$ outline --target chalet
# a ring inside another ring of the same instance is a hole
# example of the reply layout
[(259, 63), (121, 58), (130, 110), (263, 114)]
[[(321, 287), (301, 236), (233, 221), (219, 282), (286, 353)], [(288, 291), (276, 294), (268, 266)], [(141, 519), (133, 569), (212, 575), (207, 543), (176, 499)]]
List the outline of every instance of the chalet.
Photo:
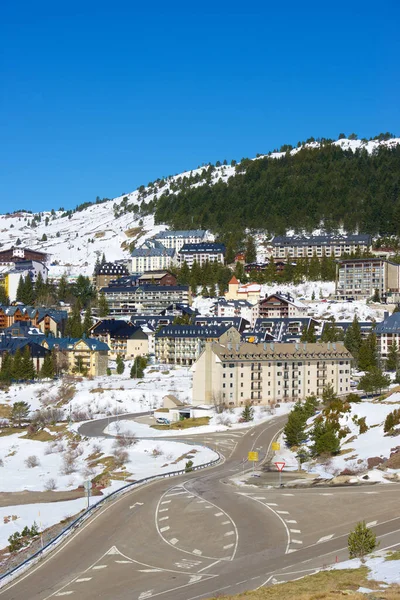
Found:
[(96, 289), (100, 289), (109, 285), (113, 281), (120, 279), (120, 278), (129, 276), (129, 273), (125, 265), (118, 263), (106, 262), (98, 268), (97, 272), (94, 276), (94, 282)]
[(177, 286), (177, 277), (168, 271), (162, 270), (158, 271), (151, 271), (143, 273), (138, 279), (138, 285), (147, 285), (172, 286)]
[(16, 263), (22, 261), (35, 261), (43, 263), (47, 262), (49, 257), (48, 254), (39, 251), (26, 248), (18, 247), (13, 247), (8, 249), (0, 251), (0, 263)]
[(139, 326), (135, 326), (129, 321), (109, 319), (104, 319), (93, 325), (90, 330), (91, 336), (107, 344), (111, 350), (109, 356), (114, 359), (119, 356), (125, 359), (132, 358), (149, 354), (148, 336)]
[(284, 294), (277, 292), (279, 293), (272, 294), (261, 300), (259, 302), (257, 306), (257, 316), (262, 318), (269, 317), (277, 317), (281, 318), (292, 317), (297, 317), (303, 315), (305, 311), (305, 306), (296, 301), (288, 294)]

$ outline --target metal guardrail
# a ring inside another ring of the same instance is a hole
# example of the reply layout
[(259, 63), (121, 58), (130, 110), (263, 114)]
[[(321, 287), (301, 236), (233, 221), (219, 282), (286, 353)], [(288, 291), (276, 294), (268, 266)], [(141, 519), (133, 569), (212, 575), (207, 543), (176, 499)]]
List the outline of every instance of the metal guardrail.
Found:
[[(152, 476), (130, 483), (112, 492), (87, 509), (76, 519), (71, 523), (60, 533), (54, 538), (31, 556), (15, 567), (0, 576), (0, 588), (8, 583), (7, 579), (17, 575), (18, 571), (22, 571), (32, 563), (39, 559), (54, 545), (54, 547), (78, 527), (98, 509), (102, 507), (107, 502), (126, 492), (135, 487), (139, 487), (153, 481), (190, 473), (190, 472), (206, 468), (215, 465), (221, 461), (221, 455), (216, 450), (212, 450), (219, 455), (214, 461), (191, 467), (189, 472), (184, 469), (179, 470)], [(192, 445), (203, 445), (201, 444), (192, 442)]]

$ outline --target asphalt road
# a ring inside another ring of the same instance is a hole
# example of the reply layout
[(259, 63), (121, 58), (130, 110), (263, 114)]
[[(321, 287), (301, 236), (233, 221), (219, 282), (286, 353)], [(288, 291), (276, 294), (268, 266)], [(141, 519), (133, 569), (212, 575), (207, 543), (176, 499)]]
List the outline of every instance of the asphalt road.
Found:
[[(160, 480), (132, 491), (101, 509), (59, 548), (0, 593), (6, 600), (46, 600), (51, 598), (68, 597), (79, 599), (140, 600), (156, 597), (167, 600), (196, 600), (222, 594), (235, 594), (264, 584), (296, 578), (330, 563), (347, 558), (347, 534), (357, 521), (364, 518), (376, 532), (383, 547), (400, 547), (399, 486), (392, 485), (329, 489), (260, 489), (250, 486), (235, 487), (229, 478), (243, 470), (243, 459), (249, 451), (261, 447), (264, 455), (285, 418), (276, 419), (252, 428), (202, 436), (191, 435), (185, 437), (216, 445), (225, 458), (223, 463), (214, 468), (170, 479)], [(96, 425), (87, 423), (82, 434), (90, 435)]]

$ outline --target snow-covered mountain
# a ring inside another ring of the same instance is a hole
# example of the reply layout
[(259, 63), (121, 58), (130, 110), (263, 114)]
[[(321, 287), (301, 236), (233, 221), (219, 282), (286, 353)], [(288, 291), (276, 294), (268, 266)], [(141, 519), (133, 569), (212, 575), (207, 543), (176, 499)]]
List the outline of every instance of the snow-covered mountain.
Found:
[[(154, 225), (154, 215), (143, 207), (166, 192), (174, 193), (184, 184), (198, 186), (203, 184), (208, 167), (206, 166), (158, 181), (147, 187), (141, 186), (138, 190), (102, 203), (90, 205), (82, 210), (67, 214), (62, 211), (42, 212), (40, 222), (35, 221), (36, 227), (30, 226), (35, 214), (21, 212), (8, 215), (0, 215), (0, 243), (2, 248), (7, 248), (18, 243), (23, 247), (41, 250), (51, 254), (50, 276), (86, 274), (91, 275), (97, 257), (104, 253), (107, 260), (112, 261), (129, 257), (129, 244), (138, 245), (158, 232), (166, 229), (166, 225)], [(362, 147), (371, 153), (380, 146), (391, 147), (400, 143), (400, 138), (395, 138), (385, 141), (367, 141), (342, 139), (333, 143), (345, 149), (355, 150)], [(225, 181), (236, 174), (235, 166), (222, 165), (214, 168), (211, 174), (211, 185), (221, 180)], [(319, 147), (319, 142), (311, 142), (305, 146), (313, 149)], [(270, 158), (280, 158), (284, 152), (270, 153)], [(302, 148), (295, 148), (290, 153), (295, 154)], [(256, 157), (261, 158), (266, 155)]]

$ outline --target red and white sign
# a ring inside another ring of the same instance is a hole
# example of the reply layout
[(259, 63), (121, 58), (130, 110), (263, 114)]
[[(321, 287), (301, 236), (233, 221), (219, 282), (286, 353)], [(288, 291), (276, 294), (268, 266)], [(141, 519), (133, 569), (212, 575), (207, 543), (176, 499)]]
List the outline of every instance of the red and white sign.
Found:
[(284, 462), (276, 462), (274, 463), (278, 470), (278, 471), (282, 471), (285, 466), (286, 463)]

